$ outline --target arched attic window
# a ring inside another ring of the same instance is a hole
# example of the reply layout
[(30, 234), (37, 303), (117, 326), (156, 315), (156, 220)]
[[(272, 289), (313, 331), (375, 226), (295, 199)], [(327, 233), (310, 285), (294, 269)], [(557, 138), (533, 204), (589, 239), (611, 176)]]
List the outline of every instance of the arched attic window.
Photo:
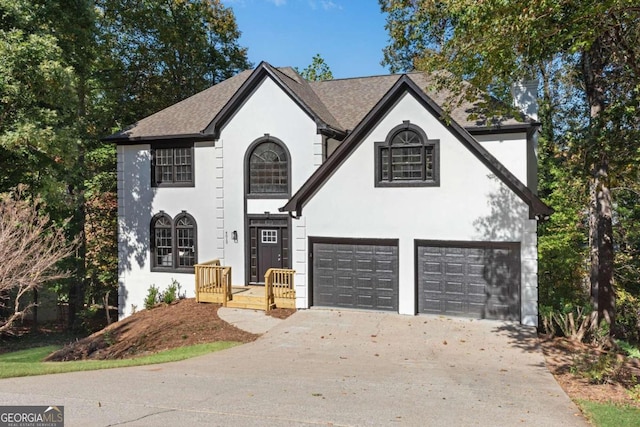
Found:
[(407, 121), (391, 130), (384, 142), (376, 142), (376, 186), (439, 186), (439, 140), (429, 140), (424, 132), (418, 127)]
[(282, 142), (272, 137), (267, 136), (253, 143), (248, 152), (247, 173), (247, 195), (255, 197), (272, 197), (277, 196), (288, 197), (290, 192), (290, 163), (288, 151)]

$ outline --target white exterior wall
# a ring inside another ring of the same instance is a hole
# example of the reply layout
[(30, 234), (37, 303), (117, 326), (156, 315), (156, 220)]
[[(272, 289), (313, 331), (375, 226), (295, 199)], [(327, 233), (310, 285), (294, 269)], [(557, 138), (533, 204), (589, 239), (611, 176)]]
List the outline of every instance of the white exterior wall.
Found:
[[(267, 77), (247, 100), (221, 132), (220, 139), (216, 144), (221, 147), (224, 166), (224, 237), (223, 243), (224, 251), (223, 264), (232, 266), (232, 281), (234, 285), (244, 285), (247, 281), (245, 277), (245, 241), (245, 190), (244, 186), (245, 172), (245, 158), (248, 149), (252, 143), (268, 134), (284, 143), (290, 155), (291, 169), (291, 190), (293, 195), (322, 162), (322, 137), (318, 135), (315, 122), (271, 79)], [(288, 199), (247, 199), (246, 204), (246, 213), (251, 214), (262, 214), (267, 213), (282, 215), (278, 210)], [(291, 242), (296, 241), (296, 233), (305, 231), (294, 226), (291, 235)], [(231, 237), (233, 231), (237, 231), (238, 239), (235, 243)], [(292, 242), (292, 254), (296, 250)]]
[[(528, 206), (501, 182), (436, 119), (411, 96), (404, 96), (308, 203), (303, 210), (303, 219), (293, 223), (294, 229), (300, 221), (306, 221), (306, 236), (365, 238), (399, 238), (399, 313), (411, 315), (415, 314), (414, 239), (464, 241), (498, 241), (521, 242), (522, 273), (521, 278), (522, 323), (537, 324), (537, 286), (535, 222), (528, 219)], [(440, 185), (436, 187), (374, 187), (375, 157), (374, 141), (384, 141), (391, 130), (406, 120), (422, 128), (430, 139), (440, 139)], [(505, 161), (515, 175), (526, 180), (526, 158), (521, 152), (527, 145), (489, 140), (484, 142), (499, 159)], [(296, 245), (294, 265), (305, 264), (309, 256), (305, 238), (305, 249), (301, 241)], [(306, 299), (299, 302), (300, 306), (308, 306)], [(306, 275), (295, 280), (306, 280)]]
[(514, 133), (512, 134), (484, 135), (475, 136), (476, 140), (513, 174), (522, 182), (526, 184), (528, 179), (527, 174), (528, 165), (527, 162), (527, 141), (525, 133)]
[(162, 210), (173, 218), (184, 210), (195, 219), (197, 226), (197, 250), (198, 262), (220, 257), (221, 253), (216, 246), (216, 203), (217, 199), (216, 176), (216, 152), (212, 142), (201, 142), (194, 145), (194, 157), (195, 187), (151, 187), (151, 156), (149, 144), (117, 146), (118, 219), (119, 277), (119, 314), (121, 318), (131, 314), (133, 305), (139, 310), (144, 309), (144, 302), (149, 286), (154, 284), (163, 290), (175, 279), (180, 283), (182, 292), (186, 292), (187, 297), (195, 297), (194, 274), (151, 271), (150, 244), (150, 222), (153, 216)]

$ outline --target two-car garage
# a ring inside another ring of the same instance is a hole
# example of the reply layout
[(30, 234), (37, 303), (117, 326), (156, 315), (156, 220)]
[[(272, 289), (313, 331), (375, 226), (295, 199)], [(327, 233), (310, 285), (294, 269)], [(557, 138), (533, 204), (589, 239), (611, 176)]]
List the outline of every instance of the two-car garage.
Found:
[[(520, 243), (490, 242), (455, 242), (414, 240), (414, 260), (415, 312), (476, 318), (520, 320)], [(312, 261), (310, 283), (311, 305), (318, 306), (392, 311), (397, 312), (401, 295), (399, 277), (400, 269), (398, 239), (351, 239), (311, 237), (309, 241), (309, 255)]]

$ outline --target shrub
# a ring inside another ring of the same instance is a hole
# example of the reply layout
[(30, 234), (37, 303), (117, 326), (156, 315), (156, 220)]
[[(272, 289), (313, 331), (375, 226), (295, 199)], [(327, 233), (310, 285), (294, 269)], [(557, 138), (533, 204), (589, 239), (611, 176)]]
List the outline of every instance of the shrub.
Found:
[(582, 353), (575, 357), (573, 365), (570, 370), (575, 375), (579, 375), (586, 379), (591, 383), (595, 384), (616, 383), (624, 380), (625, 374), (622, 361), (623, 359), (618, 357), (613, 351), (600, 354)]
[(147, 295), (144, 302), (144, 306), (146, 310), (153, 308), (159, 301), (160, 303), (160, 292), (158, 287), (153, 284), (148, 288), (148, 290)]
[(616, 295), (616, 320), (614, 328), (614, 333), (615, 337), (632, 343), (640, 343), (640, 299), (635, 297), (630, 293), (624, 290), (617, 290)]
[(169, 285), (164, 293), (162, 293), (161, 299), (165, 304), (170, 304), (178, 299), (180, 294), (180, 290), (181, 286), (175, 279), (172, 279), (172, 283)]

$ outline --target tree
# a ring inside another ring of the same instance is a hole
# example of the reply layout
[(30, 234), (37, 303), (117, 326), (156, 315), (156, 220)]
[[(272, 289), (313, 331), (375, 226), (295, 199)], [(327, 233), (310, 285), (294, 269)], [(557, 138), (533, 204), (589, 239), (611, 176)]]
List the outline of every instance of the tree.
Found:
[(9, 331), (15, 321), (21, 319), (33, 306), (34, 302), (25, 302), (31, 291), (40, 287), (44, 283), (69, 277), (69, 273), (57, 268), (57, 264), (73, 252), (76, 242), (66, 239), (64, 228), (50, 222), (48, 215), (42, 213), (44, 207), (40, 199), (28, 200), (22, 186), (10, 193), (0, 194), (0, 260), (0, 311), (6, 312), (0, 319), (0, 335)]
[(613, 216), (612, 187), (635, 179), (639, 144), (640, 72), (640, 47), (637, 43), (640, 32), (640, 9), (635, 1), (625, 0), (586, 1), (570, 0), (529, 0), (477, 2), (473, 0), (380, 0), (381, 9), (388, 14), (387, 27), (392, 41), (385, 51), (385, 62), (394, 70), (405, 69), (436, 70), (446, 68), (451, 74), (442, 73), (442, 83), (459, 94), (467, 87), (461, 83), (463, 78), (471, 82), (472, 86), (504, 100), (508, 98), (508, 88), (512, 82), (523, 78), (540, 77), (548, 64), (560, 61), (565, 70), (574, 78), (572, 84), (579, 96), (571, 106), (579, 119), (563, 132), (564, 147), (581, 167), (579, 171), (589, 193), (589, 227), (591, 296), (600, 320), (613, 324), (615, 318)]
[(312, 58), (312, 63), (307, 67), (301, 71), (296, 68), (295, 69), (303, 78), (309, 81), (320, 81), (329, 80), (333, 79), (333, 75), (329, 67), (319, 53)]
[(220, 0), (167, 0), (153, 1), (121, 0), (97, 0), (99, 12), (98, 23), (101, 44), (108, 62), (104, 64), (103, 73), (107, 82), (108, 100), (121, 108), (116, 117), (121, 125), (126, 125), (175, 103), (232, 76), (238, 72), (250, 68), (246, 50), (238, 45), (240, 34), (232, 10), (223, 6)]

